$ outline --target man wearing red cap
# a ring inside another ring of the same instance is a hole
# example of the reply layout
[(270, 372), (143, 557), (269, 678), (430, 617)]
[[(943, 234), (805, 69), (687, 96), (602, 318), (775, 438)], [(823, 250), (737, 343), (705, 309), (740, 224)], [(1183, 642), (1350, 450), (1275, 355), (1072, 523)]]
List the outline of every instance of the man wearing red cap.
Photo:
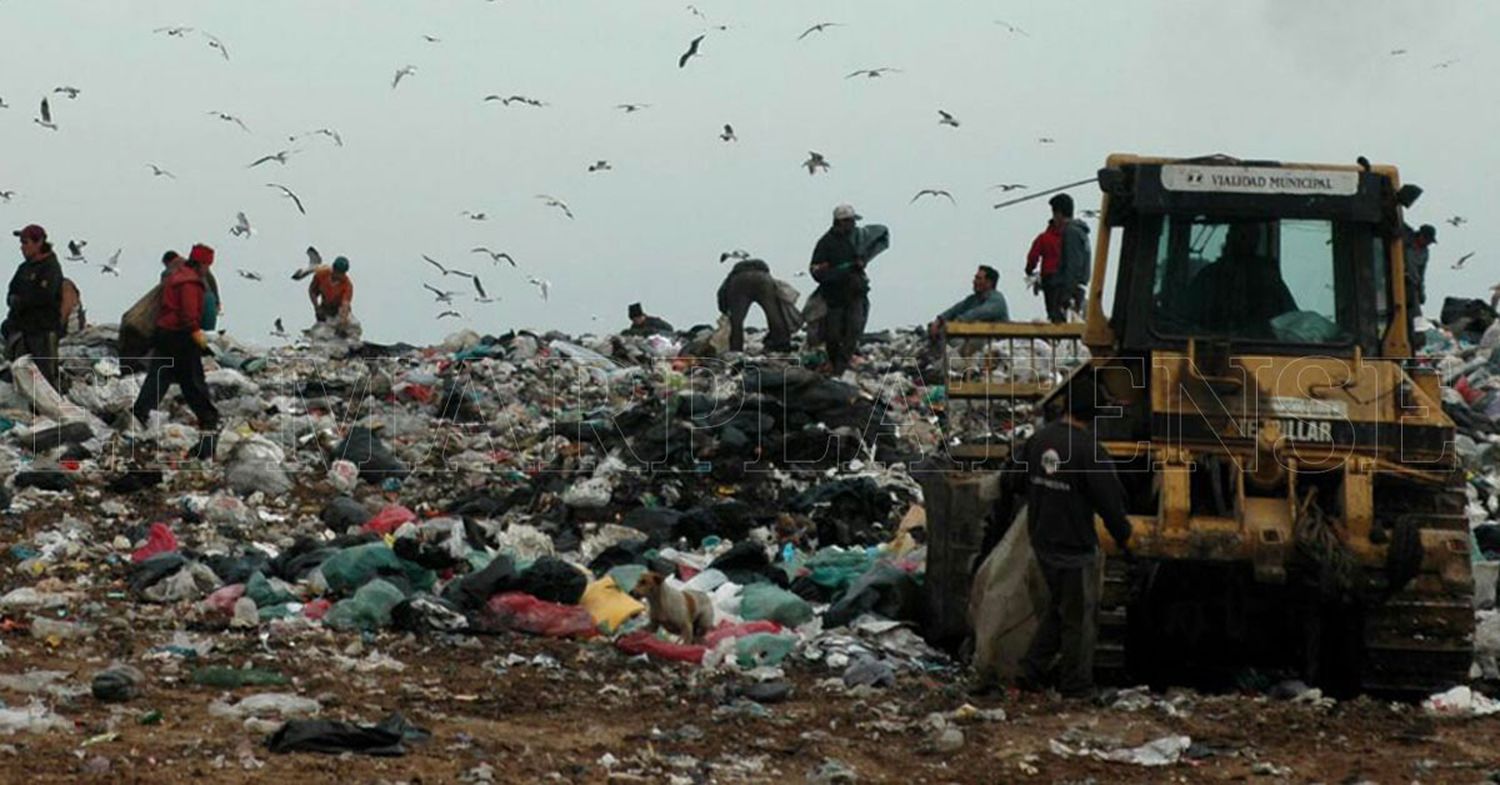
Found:
[(11, 280), (7, 300), (9, 312), (3, 327), (7, 356), (13, 360), (23, 355), (30, 355), (40, 374), (61, 393), (58, 363), (58, 340), (62, 329), (61, 296), (63, 276), (61, 267), (42, 227), (34, 224), (12, 233), (19, 238), (24, 259)]
[[(211, 435), (219, 426), (219, 415), (208, 390), (202, 360), (203, 351), (207, 348), (207, 339), (202, 329), (206, 284), (204, 276), (214, 259), (214, 250), (206, 245), (194, 245), (187, 260), (173, 269), (162, 285), (161, 302), (156, 324), (152, 356), (141, 390), (132, 409), (135, 418), (144, 425), (174, 382), (178, 385), (185, 400), (197, 418), (199, 430)], [(213, 437), (206, 435), (199, 447), (199, 457), (211, 454)]]

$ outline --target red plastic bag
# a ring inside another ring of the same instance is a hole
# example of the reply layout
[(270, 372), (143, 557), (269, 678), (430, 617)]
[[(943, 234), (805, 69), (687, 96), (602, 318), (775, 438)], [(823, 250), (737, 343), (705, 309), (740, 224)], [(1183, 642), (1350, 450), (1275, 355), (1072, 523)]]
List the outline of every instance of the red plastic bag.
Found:
[(242, 582), (221, 587), (205, 598), (204, 605), (208, 608), (226, 616), (231, 616), (237, 600), (245, 594), (246, 586)]
[(758, 633), (778, 633), (782, 631), (782, 626), (773, 621), (764, 620), (736, 623), (722, 622), (704, 636), (704, 644), (710, 648), (714, 648), (724, 640), (735, 639)]
[(564, 638), (589, 638), (599, 635), (594, 620), (587, 610), (580, 606), (564, 605), (543, 601), (525, 593), (511, 592), (492, 597), (485, 606), (488, 613), (507, 628), (547, 637)]
[(383, 535), (391, 534), (407, 522), (415, 521), (417, 517), (413, 511), (401, 505), (392, 504), (384, 508), (361, 527), (363, 531)]
[(632, 655), (646, 654), (654, 658), (699, 664), (709, 649), (707, 646), (681, 644), (665, 641), (646, 631), (639, 631), (619, 638), (615, 644), (620, 650)]
[(178, 541), (168, 526), (162, 522), (152, 523), (149, 529), (146, 543), (140, 548), (133, 552), (131, 558), (133, 563), (139, 563), (159, 554), (175, 552), (179, 547)]
[(302, 612), (304, 617), (313, 620), (321, 620), (329, 611), (334, 603), (325, 598), (318, 598), (304, 605)]

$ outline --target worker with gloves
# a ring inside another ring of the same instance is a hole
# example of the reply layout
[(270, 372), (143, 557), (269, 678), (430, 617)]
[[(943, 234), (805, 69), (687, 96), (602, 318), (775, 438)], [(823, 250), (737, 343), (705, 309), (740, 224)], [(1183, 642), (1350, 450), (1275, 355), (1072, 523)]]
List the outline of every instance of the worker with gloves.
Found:
[(193, 246), (186, 262), (173, 270), (163, 283), (151, 358), (141, 389), (132, 409), (135, 418), (144, 425), (174, 382), (178, 385), (184, 398), (198, 420), (198, 429), (205, 434), (197, 450), (199, 458), (212, 456), (213, 435), (219, 429), (219, 414), (209, 393), (202, 361), (209, 342), (202, 328), (206, 291), (205, 274), (214, 261), (214, 249), (202, 244)]

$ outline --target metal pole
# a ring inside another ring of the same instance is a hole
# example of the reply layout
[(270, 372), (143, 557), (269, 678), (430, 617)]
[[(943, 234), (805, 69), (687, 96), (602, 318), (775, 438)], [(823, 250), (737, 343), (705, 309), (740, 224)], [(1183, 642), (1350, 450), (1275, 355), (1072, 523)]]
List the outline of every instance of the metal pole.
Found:
[(1093, 183), (1097, 181), (1097, 177), (1091, 177), (1087, 179), (1041, 191), (1022, 197), (999, 203), (994, 205), (994, 209), (999, 209), (1081, 186)]

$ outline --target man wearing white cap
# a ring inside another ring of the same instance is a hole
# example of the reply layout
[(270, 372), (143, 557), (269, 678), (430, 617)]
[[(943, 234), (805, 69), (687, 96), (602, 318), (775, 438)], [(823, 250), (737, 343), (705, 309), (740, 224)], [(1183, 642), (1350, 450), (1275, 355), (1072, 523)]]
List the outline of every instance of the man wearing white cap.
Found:
[(867, 317), (869, 282), (864, 270), (867, 260), (860, 255), (856, 246), (856, 224), (861, 218), (850, 204), (841, 204), (834, 208), (832, 226), (818, 241), (812, 255), (809, 272), (819, 286), (816, 294), (826, 303), (827, 311), (822, 330), (833, 374), (841, 374), (848, 368)]

